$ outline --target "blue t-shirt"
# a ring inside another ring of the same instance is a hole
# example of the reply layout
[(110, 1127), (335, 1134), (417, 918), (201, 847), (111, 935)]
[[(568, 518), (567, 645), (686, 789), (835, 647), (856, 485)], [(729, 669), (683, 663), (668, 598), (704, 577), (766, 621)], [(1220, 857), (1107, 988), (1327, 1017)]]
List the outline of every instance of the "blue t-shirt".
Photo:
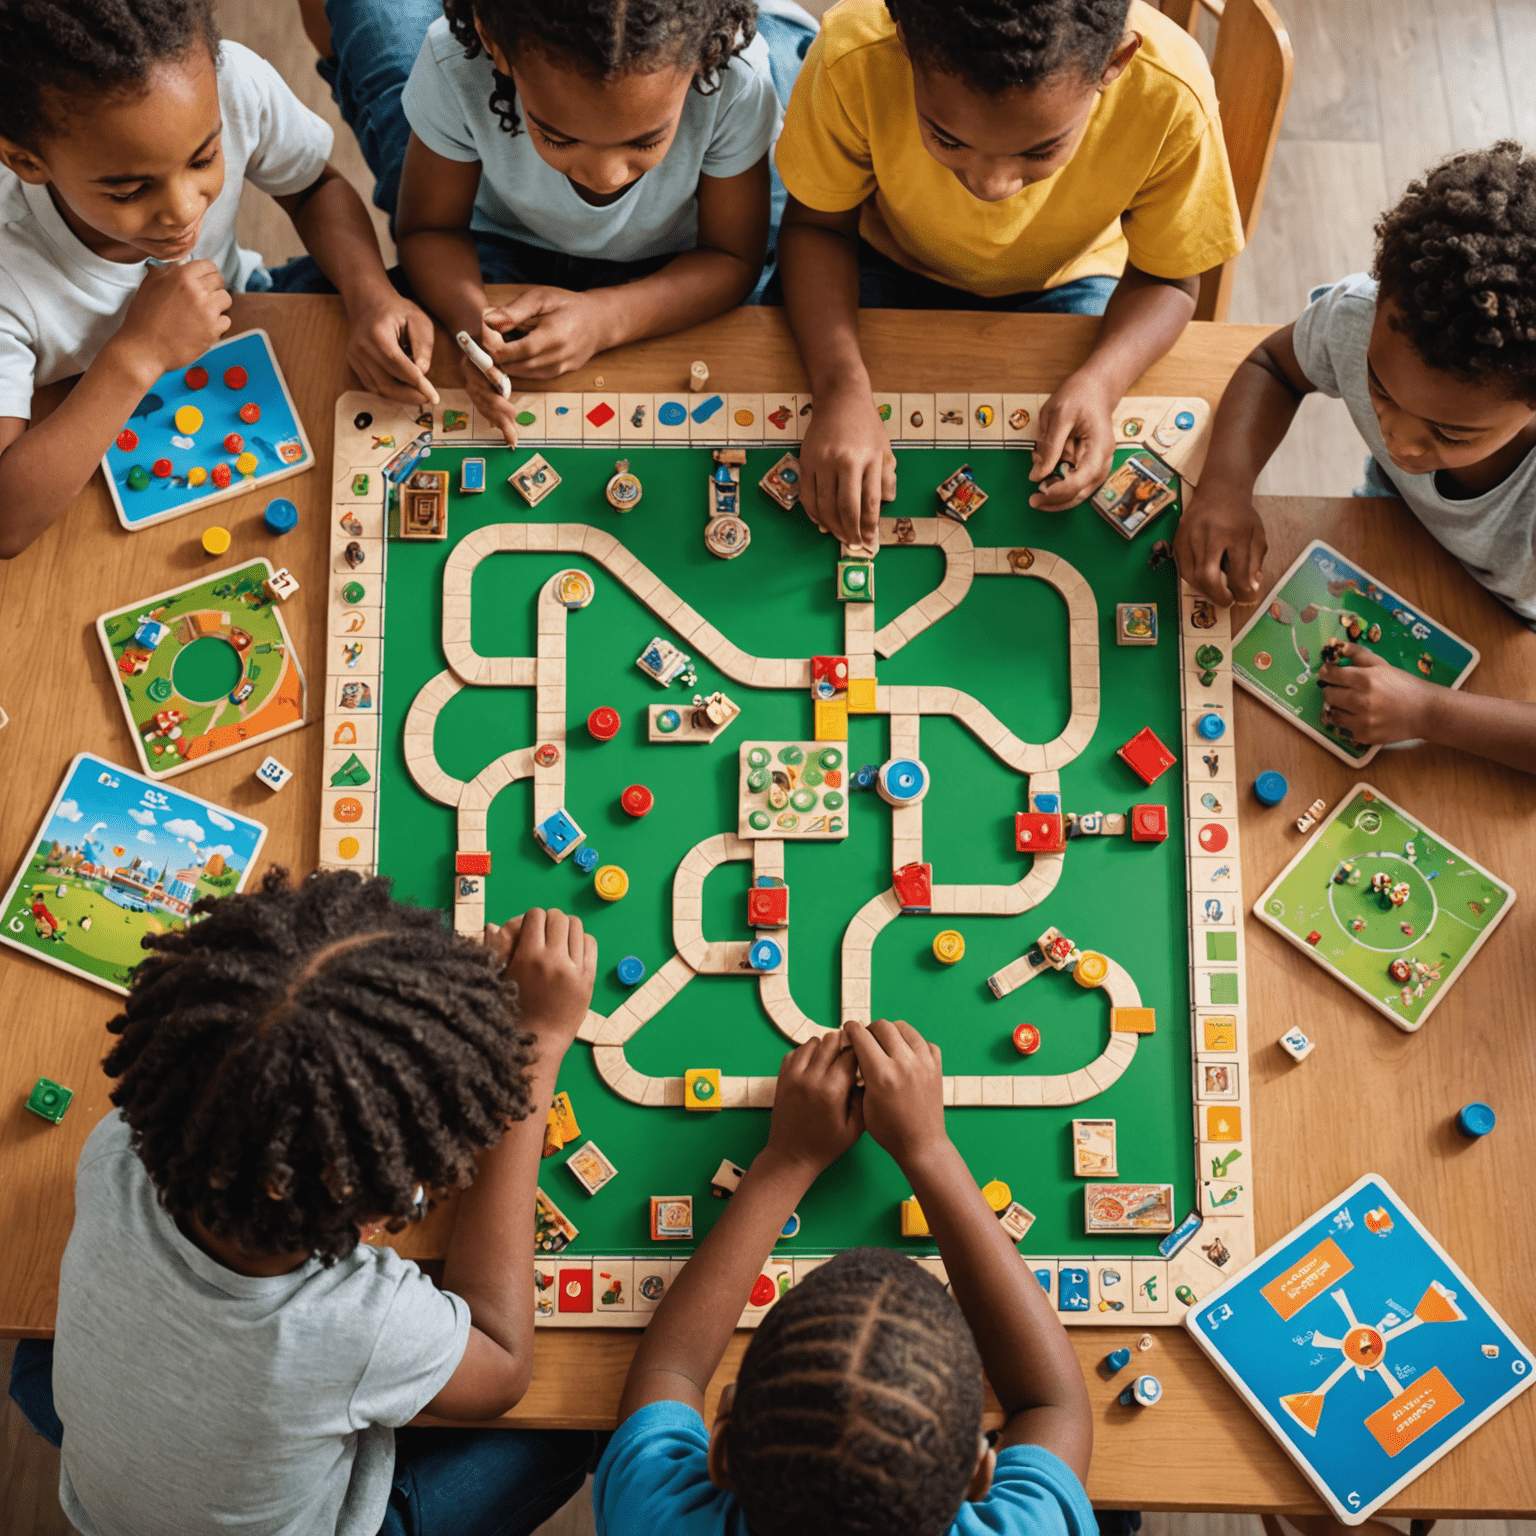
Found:
[[(598, 1536), (739, 1536), (749, 1536), (749, 1527), (734, 1495), (717, 1489), (709, 1480), (707, 1465), (708, 1430), (698, 1412), (676, 1401), (658, 1401), (639, 1410), (617, 1429), (597, 1469), (592, 1495)], [(1014, 1445), (999, 1452), (991, 1488), (985, 1500), (963, 1503), (948, 1536), (1097, 1536), (1097, 1521), (1082, 1484), (1062, 1460), (1040, 1446)]]

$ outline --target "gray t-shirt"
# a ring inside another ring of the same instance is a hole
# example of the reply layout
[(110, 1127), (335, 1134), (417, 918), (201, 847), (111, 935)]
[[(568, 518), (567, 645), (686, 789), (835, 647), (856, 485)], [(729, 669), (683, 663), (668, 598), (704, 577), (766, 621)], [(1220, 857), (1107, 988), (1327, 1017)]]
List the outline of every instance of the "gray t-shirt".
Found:
[(1377, 282), (1361, 273), (1340, 281), (1308, 307), (1294, 324), (1294, 348), (1303, 373), (1324, 394), (1343, 399), (1357, 428), (1386, 477), (1418, 519), (1479, 583), (1497, 596), (1529, 624), (1536, 628), (1536, 452), (1529, 453), (1505, 480), (1480, 496), (1449, 500), (1437, 490), (1435, 474), (1411, 475), (1391, 463), (1368, 391), (1367, 349), (1376, 312)]
[(282, 1277), (253, 1279), (228, 1270), (184, 1237), (161, 1205), (119, 1113), (99, 1123), (85, 1144), (77, 1170), (75, 1220), (62, 1265), (53, 1380), (56, 1405), (64, 1430), (59, 1499), (67, 1516), (85, 1536), (331, 1536), (376, 1536), (384, 1517), (394, 1465), (394, 1428), (414, 1418), (452, 1376), (467, 1345), (471, 1314), (464, 1300), (441, 1290), (390, 1249), (362, 1246), (327, 1270), (317, 1259)]
[(767, 45), (759, 35), (723, 72), (719, 88), (708, 96), (689, 88), (674, 141), (663, 159), (612, 204), (596, 208), (577, 195), (568, 178), (545, 162), (534, 148), (524, 114), (517, 134), (507, 134), (489, 104), (495, 85), (493, 66), (484, 52), (469, 60), (441, 17), (431, 25), (403, 92), (402, 104), (412, 130), (427, 148), (448, 160), (481, 164), (481, 178), (471, 222), (473, 229), (503, 233), (523, 242), (577, 256), (628, 262), (690, 249), (697, 243), (697, 191), (700, 174), (723, 179), (743, 173), (764, 157), (776, 138), (782, 115), (771, 77)]

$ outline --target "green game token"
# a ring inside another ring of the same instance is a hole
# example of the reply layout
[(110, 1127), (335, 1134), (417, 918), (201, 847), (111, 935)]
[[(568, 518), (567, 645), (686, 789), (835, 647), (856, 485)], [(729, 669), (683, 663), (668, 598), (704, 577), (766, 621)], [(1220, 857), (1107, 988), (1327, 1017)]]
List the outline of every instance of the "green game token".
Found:
[(352, 752), (344, 764), (331, 776), (330, 783), (332, 787), (348, 786), (359, 787), (369, 782), (371, 774), (358, 756)]
[(656, 727), (662, 734), (670, 734), (676, 732), (681, 726), (681, 715), (676, 709), (664, 709), (659, 712), (656, 718)]
[(706, 1101), (714, 1097), (716, 1090), (708, 1078), (700, 1077), (693, 1082), (692, 1091), (694, 1098), (702, 1101)]
[(170, 699), (173, 693), (173, 688), (169, 679), (163, 676), (152, 679), (147, 685), (145, 691), (147, 698), (157, 703), (163, 703)]
[(39, 1077), (30, 1092), (25, 1107), (33, 1113), (55, 1124), (61, 1121), (74, 1095), (73, 1091), (44, 1077)]
[(751, 813), (748, 818), (749, 825), (756, 830), (767, 830), (770, 825), (770, 818), (767, 812), (759, 810)]
[(818, 797), (813, 790), (803, 788), (794, 791), (790, 798), (790, 802), (794, 809), (801, 812), (805, 812), (814, 808)]
[(354, 605), (363, 601), (366, 595), (366, 590), (362, 584), (352, 580), (344, 586), (341, 594), (345, 602)]
[(517, 425), (525, 427), (534, 425), (536, 421), (536, 414), (530, 411), (525, 410), (518, 413), (515, 417), (515, 421)]
[(823, 775), (820, 770), (811, 766), (807, 766), (801, 776), (801, 782), (807, 786), (819, 786), (823, 781)]
[(369, 491), (370, 476), (366, 473), (359, 473), (354, 475), (352, 482), (352, 493), (357, 496), (366, 496)]
[(771, 759), (767, 748), (757, 747), (751, 749), (748, 753), (748, 764), (753, 767), (766, 767)]
[(838, 791), (829, 791), (823, 797), (822, 803), (827, 810), (838, 810), (844, 805), (844, 796)]
[(822, 769), (835, 770), (842, 764), (844, 754), (837, 748), (825, 748), (819, 753), (818, 760)]
[(761, 793), (767, 789), (771, 780), (766, 769), (754, 769), (749, 773), (747, 781), (748, 787), (753, 793)]
[(150, 482), (150, 476), (147, 470), (141, 465), (135, 464), (129, 470), (127, 476), (127, 483), (130, 489), (137, 491), (145, 490)]
[(797, 746), (790, 744), (780, 749), (778, 756), (779, 761), (786, 766), (798, 765), (804, 761), (804, 752)]

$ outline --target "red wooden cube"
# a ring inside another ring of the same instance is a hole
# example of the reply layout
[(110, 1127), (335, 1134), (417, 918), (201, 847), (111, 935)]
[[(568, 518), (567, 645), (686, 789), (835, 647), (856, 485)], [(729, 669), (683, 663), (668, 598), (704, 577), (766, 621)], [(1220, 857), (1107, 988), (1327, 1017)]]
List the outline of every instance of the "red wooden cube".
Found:
[(753, 927), (780, 928), (787, 926), (789, 894), (787, 886), (765, 887), (753, 886), (748, 890), (748, 924)]
[(1168, 826), (1167, 807), (1159, 804), (1139, 804), (1132, 807), (1131, 816), (1131, 835), (1134, 842), (1163, 842), (1168, 836)]
[(1036, 853), (1062, 851), (1065, 846), (1064, 814), (1031, 811), (1015, 813), (1016, 848), (1021, 852)]
[(932, 909), (932, 863), (909, 863), (896, 870), (893, 877), (893, 885), (904, 912), (926, 912)]
[(1178, 760), (1149, 727), (1144, 728), (1122, 747), (1116, 752), (1146, 784), (1150, 785)]
[(479, 852), (456, 851), (455, 860), (455, 874), (488, 875), (491, 871), (491, 855), (489, 851)]

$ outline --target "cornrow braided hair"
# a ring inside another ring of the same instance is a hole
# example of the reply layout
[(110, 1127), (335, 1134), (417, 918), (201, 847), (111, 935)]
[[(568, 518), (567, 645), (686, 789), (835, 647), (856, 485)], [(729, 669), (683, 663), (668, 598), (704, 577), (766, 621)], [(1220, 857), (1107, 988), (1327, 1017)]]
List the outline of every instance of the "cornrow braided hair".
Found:
[[(753, 0), (562, 0), (554, 6), (543, 0), (442, 0), (451, 32), (471, 60), (485, 50), (476, 27), (477, 21), (506, 57), (513, 60), (524, 48), (539, 48), (571, 61), (592, 79), (607, 83), (627, 73), (650, 71), (674, 65), (694, 70), (693, 87), (702, 94), (713, 94), (729, 61), (749, 44), (756, 34), (757, 8)], [(494, 70), (495, 85), (489, 104), (508, 134), (520, 132), (512, 78)]]
[(152, 954), (136, 970), (126, 1008), (107, 1028), (119, 1038), (104, 1062), (137, 1150), (167, 1211), (178, 1220), (195, 1216), (214, 1234), (259, 1254), (313, 1253), (328, 1264), (353, 1252), (361, 1223), (384, 1215), (403, 1223), (422, 1213), (417, 1188), (466, 1187), (474, 1178), (476, 1149), (497, 1143), (506, 1124), (530, 1114), (526, 1076), (534, 1040), (518, 1028), (515, 991), (492, 952), (445, 929), (439, 914), (391, 901), (388, 880), (319, 871), (294, 886), (274, 867), (254, 892), (197, 902), (190, 927), (144, 939)]
[(1409, 342), (1427, 365), (1469, 381), (1488, 381), (1514, 397), (1536, 404), (1536, 161), (1515, 141), (1503, 140), (1486, 149), (1453, 155), (1408, 187), (1401, 200), (1378, 221), (1373, 275), (1379, 280), (1382, 297), (1397, 301)]
[(217, 58), (219, 34), (213, 13), (213, 0), (0, 0), (0, 136), (33, 150), (56, 126), (72, 98), (141, 88), (156, 63), (180, 59), (200, 41)]
[(994, 94), (1018, 87), (1031, 87), (1070, 69), (1087, 81), (1098, 81), (1125, 31), (1130, 0), (887, 0), (887, 10), (900, 27), (909, 55), (942, 73), (957, 76), (984, 92)]
[(940, 1536), (953, 1522), (975, 1471), (983, 1406), (982, 1366), (964, 1315), (938, 1282), (907, 1257), (884, 1249), (853, 1249), (817, 1268), (765, 1315), (742, 1360), (726, 1434), (727, 1465), (741, 1508), (754, 1532), (810, 1530), (821, 1536)]

